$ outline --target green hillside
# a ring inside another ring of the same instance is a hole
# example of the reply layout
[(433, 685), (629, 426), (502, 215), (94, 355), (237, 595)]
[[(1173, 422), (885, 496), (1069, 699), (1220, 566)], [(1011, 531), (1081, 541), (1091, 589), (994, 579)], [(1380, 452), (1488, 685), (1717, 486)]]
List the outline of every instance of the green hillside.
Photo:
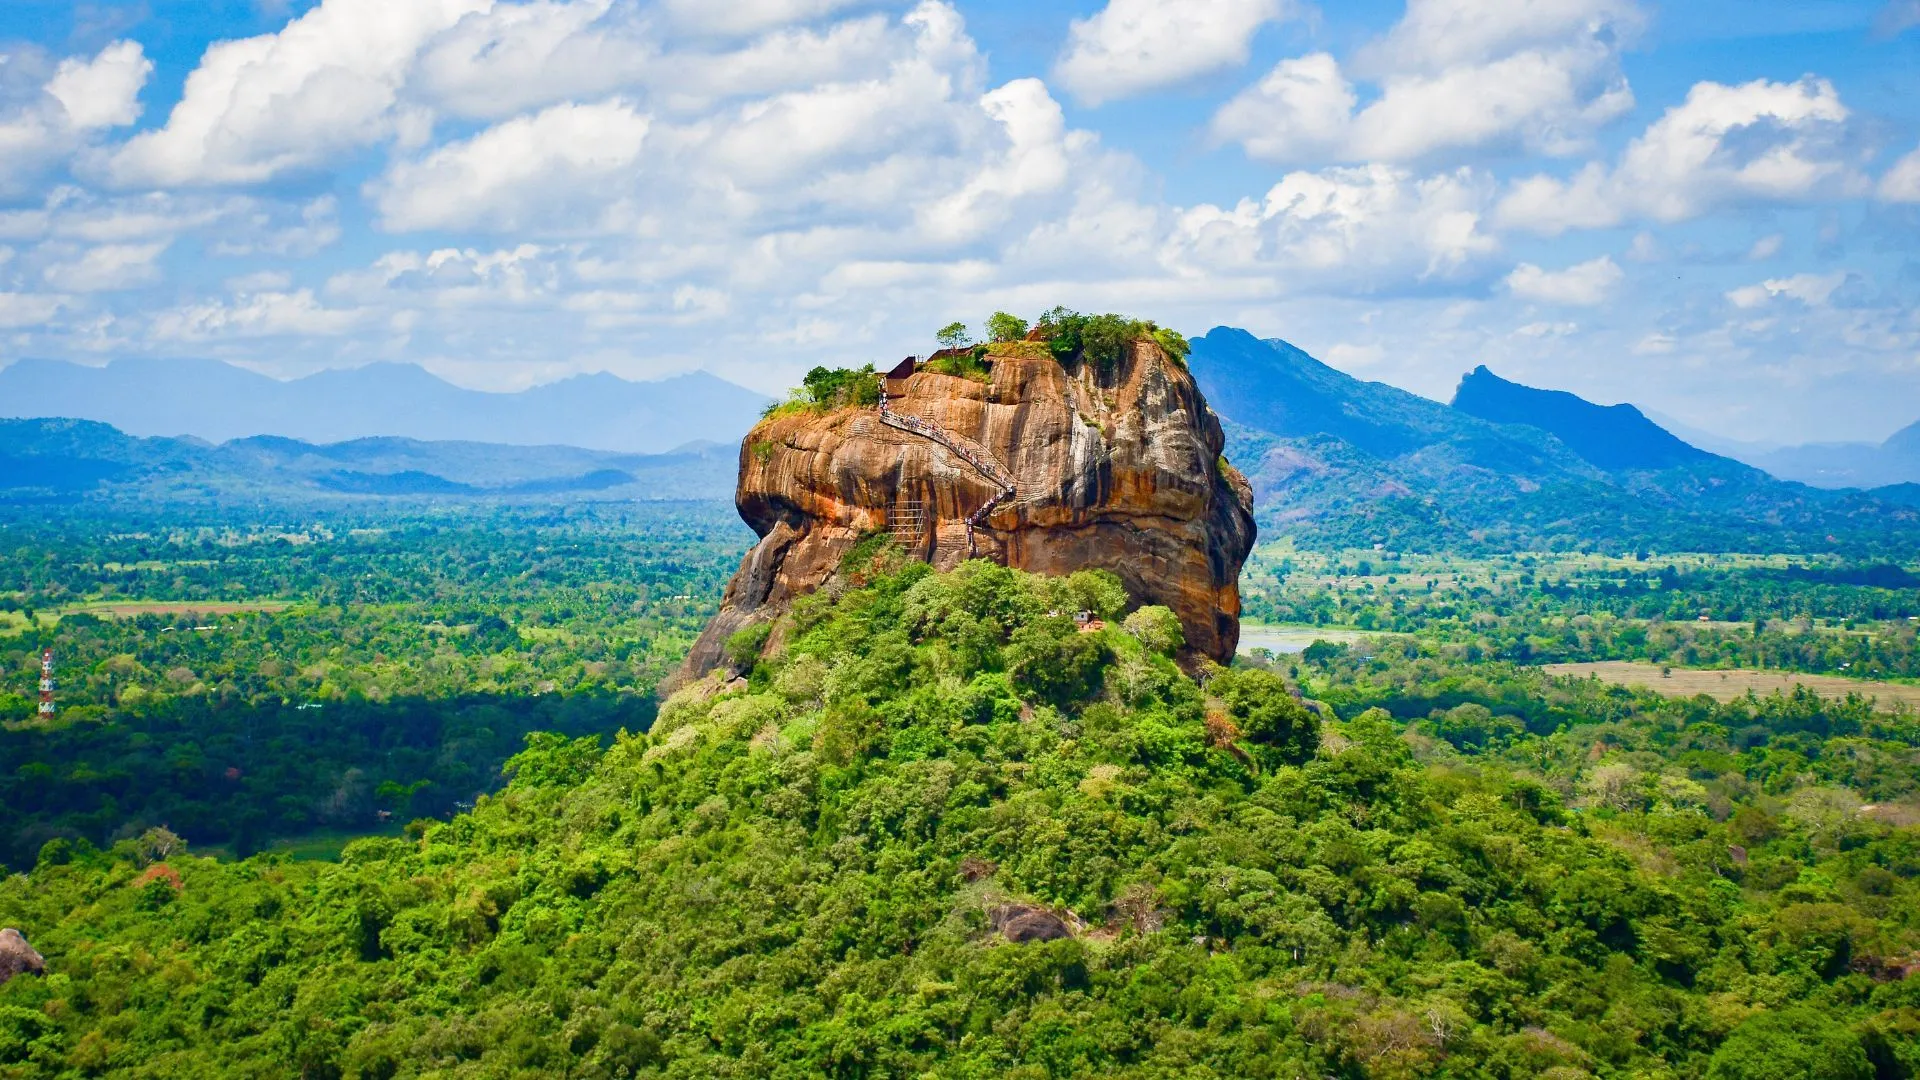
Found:
[(730, 494), (737, 462), (736, 447), (695, 443), (663, 454), (627, 454), (559, 446), (526, 446), (381, 437), (322, 444), (271, 436), (240, 438), (216, 446), (193, 438), (134, 437), (104, 423), (67, 419), (0, 420), (0, 504), (89, 502), (139, 506), (157, 503), (244, 505), (333, 503), (385, 498), (541, 501), (696, 499), (723, 500)]
[[(799, 601), (781, 652), (732, 685), (691, 687), (665, 704), (653, 731), (600, 743), (539, 736), (511, 765), (512, 784), (465, 815), (350, 844), (338, 865), (198, 860), (153, 833), (104, 851), (56, 842), (31, 874), (0, 881), (0, 925), (25, 926), (53, 973), (0, 987), (0, 1076), (1093, 1077), (1858, 1077), (1915, 1075), (1920, 980), (1886, 981), (1916, 948), (1915, 830), (1822, 809), (1772, 813), (1816, 757), (1823, 778), (1913, 752), (1913, 718), (1875, 718), (1860, 706), (1663, 704), (1580, 684), (1564, 688), (1482, 664), (1468, 678), (1409, 644), (1361, 658), (1336, 649), (1311, 661), (1308, 689), (1333, 705), (1303, 706), (1280, 673), (1246, 667), (1195, 683), (1170, 661), (1177, 631), (1159, 608), (1131, 612), (1111, 577), (1041, 579), (974, 562), (946, 576), (877, 554), (865, 587)], [(1108, 620), (1088, 633), (1057, 612), (1082, 608)]]

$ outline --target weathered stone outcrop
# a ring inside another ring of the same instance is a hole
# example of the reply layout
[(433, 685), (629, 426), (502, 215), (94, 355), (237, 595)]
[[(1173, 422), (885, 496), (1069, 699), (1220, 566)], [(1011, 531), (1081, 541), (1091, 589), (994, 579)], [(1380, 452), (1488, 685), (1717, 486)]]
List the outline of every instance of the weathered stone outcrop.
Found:
[(0, 986), (21, 974), (40, 975), (44, 973), (44, 961), (41, 955), (31, 947), (18, 930), (11, 928), (0, 929)]
[[(1105, 372), (1083, 363), (1069, 370), (1032, 342), (995, 348), (987, 382), (920, 370), (890, 402), (893, 414), (917, 419), (951, 438), (945, 443), (865, 408), (777, 415), (761, 422), (743, 441), (736, 501), (741, 515), (761, 537), (729, 584), (720, 611), (695, 646), (682, 676), (697, 677), (722, 664), (727, 638), (745, 627), (778, 618), (793, 598), (834, 583), (847, 553), (867, 534), (891, 530), (913, 554), (945, 570), (972, 556), (1047, 575), (1100, 567), (1118, 575), (1138, 602), (1166, 605), (1180, 616), (1190, 655), (1227, 660), (1239, 640), (1237, 576), (1254, 540), (1251, 491), (1238, 474), (1222, 465), (1222, 429), (1184, 366), (1150, 341), (1138, 341)], [(968, 524), (986, 506), (977, 528)]]

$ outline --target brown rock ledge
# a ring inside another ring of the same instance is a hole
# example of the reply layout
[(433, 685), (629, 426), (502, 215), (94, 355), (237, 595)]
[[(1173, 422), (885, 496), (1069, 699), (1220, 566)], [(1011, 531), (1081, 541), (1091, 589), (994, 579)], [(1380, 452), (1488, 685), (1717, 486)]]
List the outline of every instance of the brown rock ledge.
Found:
[[(1138, 603), (1167, 605), (1181, 619), (1190, 658), (1230, 659), (1239, 636), (1238, 574), (1255, 538), (1250, 487), (1221, 457), (1225, 435), (1184, 365), (1151, 341), (1142, 340), (1106, 371), (1078, 361), (1070, 369), (1027, 342), (992, 349), (988, 382), (923, 371), (908, 378), (890, 408), (953, 437), (948, 443), (887, 422), (872, 408), (777, 415), (760, 422), (742, 443), (736, 505), (760, 538), (730, 582), (720, 611), (698, 640), (680, 678), (696, 678), (723, 664), (726, 640), (742, 628), (779, 618), (794, 597), (825, 587), (840, 575), (843, 558), (866, 534), (894, 531), (910, 552), (944, 571), (973, 556), (1044, 575), (1101, 567), (1118, 575)], [(993, 475), (1003, 470), (1016, 489), (1009, 498)], [(976, 529), (968, 520), (991, 505)]]

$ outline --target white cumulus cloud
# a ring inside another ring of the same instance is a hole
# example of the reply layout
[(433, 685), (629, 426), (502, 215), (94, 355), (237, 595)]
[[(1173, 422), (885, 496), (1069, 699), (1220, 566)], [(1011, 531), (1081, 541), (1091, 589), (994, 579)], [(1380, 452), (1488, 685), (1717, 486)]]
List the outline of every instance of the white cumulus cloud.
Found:
[(531, 3), (495, 3), (486, 10), (473, 12), (427, 42), (406, 79), (409, 94), (448, 114), (494, 120), (573, 98), (603, 96), (643, 77), (659, 48), (645, 36), (643, 25), (613, 12), (613, 0), (537, 0)]
[(164, 127), (135, 136), (113, 157), (107, 172), (114, 181), (128, 186), (252, 183), (331, 162), (343, 151), (389, 138), (399, 126), (395, 111), (403, 83), (419, 50), (435, 35), (455, 25), (464, 16), (487, 9), (492, 0), (325, 0), (277, 33), (210, 45)]
[(1246, 199), (1230, 210), (1207, 204), (1182, 213), (1174, 240), (1183, 254), (1182, 265), (1228, 274), (1253, 270), (1284, 276), (1298, 288), (1370, 291), (1412, 281), (1445, 280), (1499, 249), (1498, 240), (1481, 230), (1482, 213), (1491, 196), (1490, 181), (1470, 169), (1422, 177), (1403, 169), (1377, 164), (1288, 174), (1258, 203)]
[(366, 321), (364, 313), (355, 310), (327, 308), (317, 300), (311, 290), (302, 289), (292, 292), (264, 292), (241, 296), (232, 304), (216, 301), (188, 305), (158, 314), (153, 321), (153, 336), (164, 341), (202, 341), (226, 338), (251, 338), (337, 336), (351, 332)]
[(1758, 80), (1734, 87), (1708, 81), (1694, 85), (1684, 102), (1671, 108), (1628, 146), (1613, 169), (1594, 162), (1566, 180), (1540, 174), (1517, 183), (1501, 204), (1498, 217), (1504, 223), (1552, 236), (1573, 228), (1604, 228), (1635, 219), (1675, 222), (1690, 219), (1720, 206), (1743, 201), (1793, 201), (1848, 183), (1853, 172), (1837, 141), (1849, 113), (1830, 81), (1809, 77), (1790, 84)]
[(1107, 6), (1089, 18), (1072, 21), (1066, 46), (1055, 66), (1055, 76), (1080, 101), (1094, 105), (1183, 82), (1199, 75), (1247, 62), (1253, 36), (1260, 27), (1291, 13), (1290, 0), (1110, 0)]
[(136, 41), (113, 42), (92, 58), (69, 57), (50, 74), (22, 57), (0, 53), (0, 73), (13, 77), (0, 82), (0, 193), (23, 190), (49, 170), (92, 144), (106, 131), (134, 123), (141, 113), (138, 97), (153, 67)]
[(1354, 87), (1343, 74), (1337, 60), (1328, 53), (1317, 53), (1280, 62), (1262, 80), (1223, 105), (1213, 118), (1212, 129), (1218, 140), (1239, 142), (1250, 156), (1267, 160), (1282, 161), (1343, 155), (1351, 134), (1358, 97)]
[(1570, 306), (1595, 306), (1605, 303), (1624, 278), (1625, 274), (1609, 255), (1556, 271), (1550, 271), (1530, 263), (1521, 263), (1505, 280), (1506, 287), (1516, 296), (1529, 301)]
[(69, 59), (62, 62), (46, 89), (62, 106), (73, 127), (84, 130), (117, 127), (134, 123), (140, 116), (139, 95), (153, 69), (140, 43), (122, 40), (108, 46), (91, 60)]
[(1409, 0), (1404, 18), (1380, 40), (1363, 50), (1362, 63), (1371, 72), (1409, 69), (1435, 71), (1477, 63), (1543, 46), (1557, 46), (1572, 40), (1594, 37), (1615, 38), (1636, 33), (1645, 19), (1634, 0)]
[(1333, 56), (1324, 52), (1281, 61), (1261, 80), (1222, 106), (1211, 123), (1216, 140), (1239, 143), (1251, 157), (1274, 161), (1407, 161), (1455, 148), (1510, 146), (1558, 156), (1583, 148), (1594, 131), (1630, 111), (1635, 100), (1619, 67), (1619, 50), (1639, 24), (1638, 9), (1619, 0), (1535, 0), (1529, 3), (1491, 4), (1461, 0), (1416, 0), (1399, 26), (1363, 51), (1359, 70), (1371, 73), (1379, 94), (1363, 108), (1354, 83)]
[(780, 26), (821, 18), (863, 1), (861, 0), (696, 0), (664, 0), (663, 7), (679, 26), (699, 32), (719, 34), (745, 35)]
[(1007, 144), (1003, 154), (976, 172), (961, 189), (920, 209), (920, 221), (933, 235), (955, 239), (974, 236), (1003, 222), (1011, 212), (1011, 202), (1025, 196), (1059, 190), (1069, 181), (1070, 162), (1064, 113), (1039, 79), (1019, 79), (982, 96), (981, 109), (1004, 128)]
[(169, 245), (164, 242), (134, 244), (106, 244), (90, 248), (71, 259), (52, 264), (43, 271), (44, 280), (55, 289), (67, 292), (98, 292), (132, 288), (150, 284), (161, 279), (156, 261)]
[(1743, 309), (1761, 308), (1776, 298), (1788, 298), (1810, 307), (1825, 306), (1835, 291), (1847, 281), (1849, 275), (1842, 271), (1823, 275), (1804, 273), (1782, 278), (1769, 279), (1757, 284), (1741, 287), (1727, 293), (1727, 299), (1736, 307)]
[(13, 329), (34, 326), (48, 322), (66, 305), (63, 299), (57, 296), (41, 294), (0, 292), (0, 328)]
[(615, 100), (586, 105), (564, 104), (504, 122), (469, 139), (445, 145), (418, 162), (397, 164), (375, 188), (375, 201), (385, 228), (404, 231), (458, 226), (510, 230), (576, 215), (592, 216), (617, 197), (617, 188), (639, 159), (651, 122), (628, 102)]
[(1899, 159), (1881, 178), (1877, 188), (1878, 197), (1886, 202), (1905, 203), (1920, 203), (1920, 148)]

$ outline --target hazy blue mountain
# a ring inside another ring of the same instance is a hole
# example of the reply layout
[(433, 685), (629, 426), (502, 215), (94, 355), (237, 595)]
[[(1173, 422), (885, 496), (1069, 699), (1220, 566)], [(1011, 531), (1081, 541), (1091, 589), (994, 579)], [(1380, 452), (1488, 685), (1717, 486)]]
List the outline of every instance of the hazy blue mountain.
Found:
[(1920, 481), (1920, 422), (1897, 432), (1883, 443), (1859, 442), (1834, 442), (1793, 445), (1726, 438), (1686, 427), (1665, 417), (1649, 414), (1664, 426), (1695, 445), (1764, 470), (1778, 478), (1825, 488), (1873, 488)]
[(1752, 464), (1752, 458), (1780, 449), (1785, 445), (1779, 442), (1726, 436), (1691, 425), (1671, 415), (1652, 408), (1642, 408), (1643, 412), (1649, 419), (1689, 444), (1717, 455)]
[(1545, 430), (1590, 463), (1605, 470), (1660, 469), (1702, 461), (1713, 456), (1681, 440), (1646, 417), (1633, 404), (1598, 405), (1569, 392), (1533, 388), (1501, 378), (1482, 365), (1463, 377), (1451, 404), (1454, 409), (1494, 423), (1527, 425)]
[(1881, 444), (1883, 450), (1909, 460), (1920, 460), (1920, 420), (1895, 433)]
[(1228, 456), (1254, 486), (1257, 516), (1266, 534), (1285, 533), (1308, 542), (1399, 547), (1508, 550), (1559, 544), (1667, 550), (1908, 550), (1920, 535), (1920, 512), (1858, 493), (1834, 493), (1778, 481), (1753, 467), (1702, 452), (1666, 452), (1676, 461), (1663, 467), (1626, 467), (1593, 444), (1593, 425), (1565, 424), (1569, 416), (1590, 421), (1594, 410), (1641, 441), (1643, 451), (1630, 462), (1660, 461), (1643, 447), (1662, 442), (1629, 416), (1576, 400), (1554, 418), (1612, 469), (1595, 462), (1542, 426), (1494, 422), (1384, 384), (1358, 380), (1324, 364), (1284, 341), (1261, 341), (1243, 330), (1220, 328), (1193, 340), (1189, 366), (1228, 430)]
[(1754, 455), (1742, 455), (1742, 459), (1779, 477), (1828, 488), (1851, 487), (1874, 488), (1920, 481), (1920, 422), (1895, 433), (1882, 443), (1820, 443), (1781, 448)]
[(98, 421), (56, 420), (0, 420), (0, 502), (102, 498), (247, 500), (352, 497), (425, 497), (539, 499), (728, 499), (732, 494), (738, 463), (737, 447), (698, 442), (664, 454), (628, 454), (558, 446), (516, 446), (470, 442), (433, 442), (387, 437), (320, 445), (278, 436), (260, 436), (213, 445), (194, 438), (134, 437)]
[(0, 417), (72, 417), (102, 421), (134, 435), (189, 435), (218, 442), (258, 435), (275, 435), (324, 444), (380, 435), (432, 441), (461, 440), (520, 445), (560, 444), (628, 453), (657, 453), (694, 441), (735, 442), (753, 425), (768, 398), (701, 372), (653, 382), (633, 382), (605, 374), (578, 376), (518, 393), (489, 393), (459, 388), (414, 365), (382, 364), (321, 372), (298, 380), (280, 381), (217, 361), (124, 359), (96, 368), (52, 361), (23, 360), (0, 372)]
[(1741, 459), (1778, 477), (1825, 488), (1874, 487), (1894, 483), (1906, 478), (1905, 471), (1889, 466), (1878, 443), (1815, 443), (1785, 447), (1762, 453), (1742, 455)]

